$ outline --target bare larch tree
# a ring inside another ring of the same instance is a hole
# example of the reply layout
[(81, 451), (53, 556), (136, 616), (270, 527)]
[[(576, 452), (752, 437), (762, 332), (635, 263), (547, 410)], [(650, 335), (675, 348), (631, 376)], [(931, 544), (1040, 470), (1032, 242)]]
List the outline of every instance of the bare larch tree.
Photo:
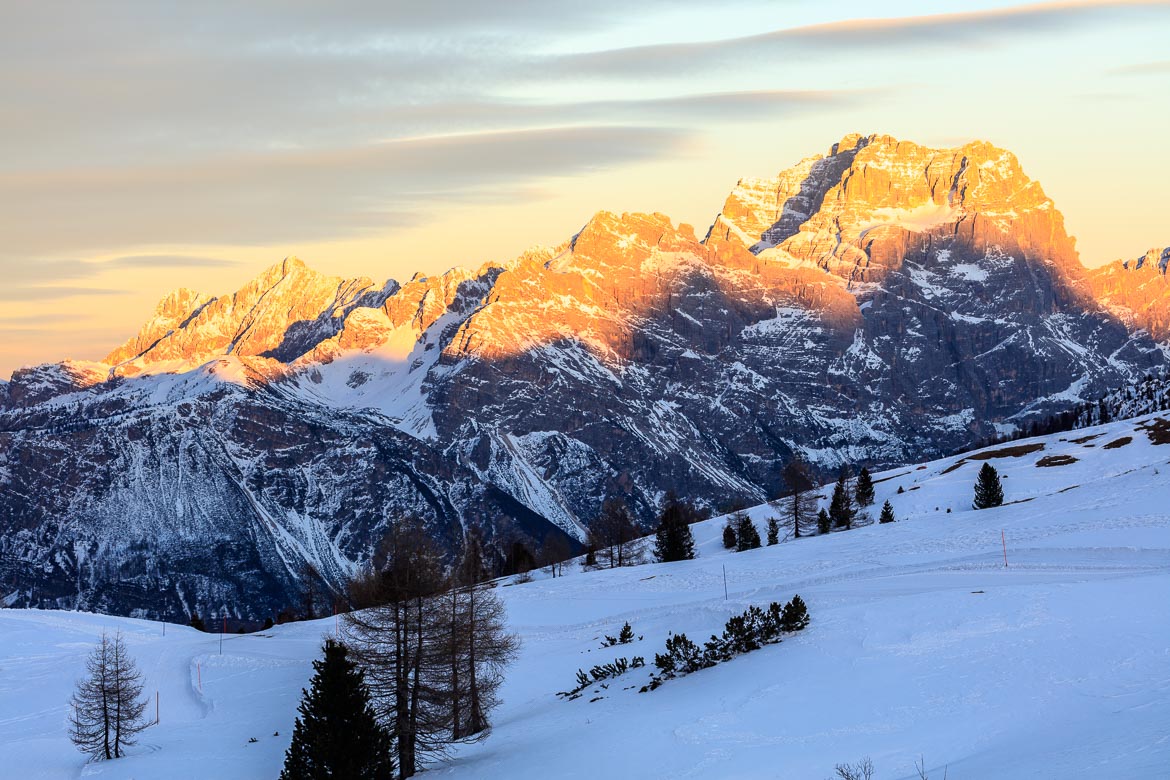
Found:
[(79, 682), (71, 701), (70, 724), (70, 738), (78, 748), (96, 760), (121, 758), (126, 748), (134, 744), (136, 736), (150, 725), (143, 717), (148, 703), (142, 697), (141, 674), (126, 649), (120, 632), (111, 637), (104, 633), (99, 643), (92, 651), (86, 662), (86, 677)]
[(504, 630), (503, 606), (490, 587), (475, 584), (483, 569), (477, 538), (465, 545), (464, 554), (449, 576), (445, 574), (440, 550), (419, 522), (409, 520), (398, 523), (388, 536), (382, 550), (382, 568), (359, 579), (351, 588), (351, 600), (359, 609), (345, 616), (347, 640), (358, 663), (364, 668), (374, 708), (393, 736), (400, 778), (412, 777), (427, 758), (442, 757), (453, 743), (481, 739), (488, 729), (488, 713), (495, 702), (502, 668), (516, 653), (516, 640)]

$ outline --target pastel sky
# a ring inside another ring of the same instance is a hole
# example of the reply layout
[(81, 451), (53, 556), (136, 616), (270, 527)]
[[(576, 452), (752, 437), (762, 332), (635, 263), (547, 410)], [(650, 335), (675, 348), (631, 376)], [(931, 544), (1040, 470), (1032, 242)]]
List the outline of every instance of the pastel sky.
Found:
[(979, 137), (1013, 150), (1062, 210), (1088, 266), (1168, 245), (1166, 128), (1170, 126), (1170, 2), (925, 2), (641, 0), (445, 0), (98, 2), (0, 0), (0, 378), (20, 366), (66, 358), (97, 359), (137, 330), (166, 291), (182, 285), (215, 294), (231, 291), (289, 253), (328, 273), (384, 279), (513, 257), (532, 244), (556, 244), (570, 236), (598, 209), (660, 211), (705, 230), (738, 177), (773, 174), (852, 132), (883, 132), (930, 145), (953, 146)]

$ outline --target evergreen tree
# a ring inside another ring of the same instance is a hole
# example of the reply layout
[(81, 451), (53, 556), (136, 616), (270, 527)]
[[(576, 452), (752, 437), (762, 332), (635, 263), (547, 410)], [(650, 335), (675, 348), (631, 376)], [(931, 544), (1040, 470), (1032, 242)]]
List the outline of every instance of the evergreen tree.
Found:
[(736, 530), (730, 518), (724, 526), (722, 533), (722, 540), (723, 546), (727, 549), (735, 549), (737, 545), (737, 539)]
[(870, 473), (867, 468), (863, 467), (860, 472), (857, 479), (854, 494), (858, 506), (863, 507), (871, 506), (875, 501), (873, 482)]
[(761, 539), (757, 529), (748, 514), (744, 512), (738, 512), (732, 517), (735, 525), (736, 548), (738, 552), (759, 548), (761, 544)]
[(850, 488), (848, 471), (843, 469), (835, 485), (829, 508), (829, 515), (835, 527), (851, 528), (855, 517), (856, 511), (853, 494)]
[(141, 674), (127, 651), (120, 632), (111, 638), (104, 633), (86, 662), (87, 678), (79, 682), (72, 698), (69, 722), (71, 739), (78, 748), (95, 759), (115, 759), (123, 756), (126, 747), (135, 744), (135, 736), (151, 725), (144, 717), (147, 702), (142, 696)]
[(634, 633), (632, 627), (628, 621), (624, 623), (618, 635), (617, 640), (617, 644), (628, 644), (634, 642)]
[(189, 625), (199, 631), (207, 631), (204, 622), (197, 612), (192, 612), (189, 619)]
[(884, 502), (879, 518), (879, 523), (885, 524), (886, 523), (891, 523), (895, 522), (895, 519), (892, 507), (888, 500)]
[(767, 544), (770, 546), (778, 544), (779, 538), (779, 521), (777, 517), (773, 515), (768, 518), (766, 530), (767, 538)]
[(817, 518), (817, 528), (819, 534), (826, 534), (830, 533), (832, 526), (831, 519), (828, 512), (823, 507), (818, 511)]
[(659, 561), (666, 562), (691, 559), (695, 558), (694, 547), (694, 540), (690, 524), (696, 516), (694, 510), (688, 505), (674, 497), (668, 497), (667, 504), (663, 511), (656, 534), (655, 545), (655, 554)]
[(973, 505), (975, 509), (982, 509), (1000, 506), (1004, 500), (1004, 496), (1000, 478), (996, 469), (988, 463), (985, 462), (979, 472), (975, 488), (975, 492)]
[(323, 659), (312, 662), (315, 672), (308, 691), (304, 691), (280, 780), (330, 780), (334, 778), (351, 778), (355, 780), (391, 780), (395, 771), (390, 736), (377, 721), (370, 701), (363, 674), (348, 657), (346, 646), (326, 638), (323, 648)]

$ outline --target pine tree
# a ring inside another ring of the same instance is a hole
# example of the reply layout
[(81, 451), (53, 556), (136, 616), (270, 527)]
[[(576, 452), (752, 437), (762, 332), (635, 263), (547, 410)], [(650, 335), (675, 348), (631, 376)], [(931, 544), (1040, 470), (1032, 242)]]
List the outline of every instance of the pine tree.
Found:
[(87, 678), (79, 682), (71, 701), (70, 724), (70, 738), (78, 748), (95, 759), (114, 759), (122, 757), (126, 747), (135, 744), (135, 736), (151, 725), (144, 717), (147, 702), (142, 696), (141, 674), (127, 651), (119, 631), (112, 639), (104, 633), (99, 643), (90, 654), (86, 664)]
[(737, 542), (737, 537), (735, 527), (729, 518), (724, 527), (722, 533), (722, 540), (723, 546), (727, 549), (735, 549)]
[(192, 612), (189, 619), (189, 625), (199, 631), (206, 631), (206, 627), (202, 619), (197, 612)]
[(884, 502), (879, 518), (879, 523), (883, 524), (895, 522), (895, 519), (892, 506), (888, 500)]
[(857, 479), (854, 494), (858, 506), (863, 507), (871, 506), (875, 500), (873, 483), (871, 475), (867, 468), (863, 467), (860, 472)]
[(329, 780), (333, 778), (352, 778), (356, 780), (389, 780), (394, 776), (395, 766), (391, 751), (391, 737), (377, 721), (370, 701), (363, 674), (348, 657), (346, 646), (326, 638), (322, 659), (313, 661), (314, 674), (308, 691), (304, 691), (280, 780)]
[(691, 559), (695, 558), (693, 534), (689, 525), (696, 516), (693, 509), (688, 505), (670, 496), (663, 511), (656, 534), (655, 545), (655, 554), (659, 561), (666, 562)]
[(1004, 496), (1001, 482), (997, 470), (992, 466), (985, 462), (979, 472), (975, 488), (973, 507), (977, 509), (982, 509), (996, 507), (1003, 504)]
[(826, 509), (822, 508), (818, 511), (817, 518), (817, 528), (819, 534), (827, 534), (831, 532), (832, 524), (831, 519)]
[(617, 640), (617, 644), (628, 644), (634, 642), (634, 633), (632, 627), (628, 621), (624, 623), (618, 635)]
[(735, 526), (736, 548), (738, 552), (759, 548), (761, 544), (761, 539), (757, 529), (748, 514), (744, 512), (737, 512), (732, 518)]
[(848, 529), (852, 527), (856, 511), (852, 492), (849, 483), (848, 471), (843, 469), (835, 485), (829, 508), (829, 514), (835, 527)]
[(779, 538), (779, 521), (777, 517), (773, 515), (768, 518), (766, 530), (767, 538), (767, 544), (770, 546), (778, 544)]

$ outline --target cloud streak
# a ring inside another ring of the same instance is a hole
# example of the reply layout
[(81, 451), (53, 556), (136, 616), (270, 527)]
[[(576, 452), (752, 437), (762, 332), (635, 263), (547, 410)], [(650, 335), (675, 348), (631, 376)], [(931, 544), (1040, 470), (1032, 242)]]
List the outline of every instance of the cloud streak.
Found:
[(674, 76), (739, 63), (760, 63), (812, 55), (857, 57), (868, 56), (879, 51), (903, 52), (908, 48), (924, 49), (960, 45), (993, 45), (1010, 38), (1110, 22), (1137, 16), (1170, 20), (1170, 3), (1163, 0), (1120, 2), (1055, 2), (979, 11), (896, 18), (861, 19), (781, 29), (762, 34), (698, 43), (649, 45), (590, 52), (552, 58), (543, 64), (542, 73), (559, 76), (618, 78), (656, 76)]
[[(92, 168), (0, 175), (0, 190), (23, 193), (20, 199), (0, 213), (0, 234), (6, 235), (3, 251), (12, 256), (38, 249), (54, 253), (76, 252), (89, 245), (180, 243), (198, 243), (213, 235), (218, 242), (252, 243), (279, 240), (299, 241), (359, 233), (423, 219), (438, 203), (470, 198), (482, 202), (495, 196), (513, 199), (527, 185), (547, 177), (566, 176), (685, 152), (692, 136), (686, 131), (667, 127), (609, 126), (556, 128), (419, 138), (329, 150), (296, 150), (227, 157), (198, 164)], [(30, 275), (43, 278), (46, 273), (70, 278), (94, 270), (91, 264), (62, 261)], [(47, 214), (52, 214), (60, 227), (48, 236), (42, 229)]]

